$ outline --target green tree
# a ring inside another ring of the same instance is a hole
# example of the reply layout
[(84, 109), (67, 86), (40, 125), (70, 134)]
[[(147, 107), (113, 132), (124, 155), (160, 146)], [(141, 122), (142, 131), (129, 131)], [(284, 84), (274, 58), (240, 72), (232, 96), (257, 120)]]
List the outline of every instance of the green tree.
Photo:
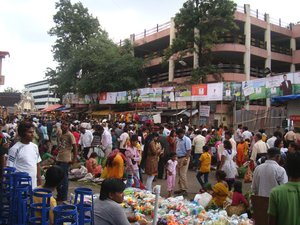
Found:
[(132, 46), (124, 45), (124, 47), (119, 47), (110, 40), (106, 31), (102, 29), (98, 20), (89, 14), (88, 10), (80, 3), (71, 4), (70, 0), (61, 0), (55, 4), (57, 11), (53, 18), (55, 25), (48, 33), (57, 38), (53, 47), (53, 56), (58, 65), (55, 69), (47, 68), (46, 76), (54, 86), (59, 97), (68, 92), (84, 94), (96, 93), (100, 91), (116, 91), (125, 90), (138, 87), (143, 84), (143, 78), (142, 74), (143, 62), (133, 56), (131, 52)]
[(234, 21), (234, 13), (236, 9), (236, 4), (230, 0), (188, 0), (183, 5), (183, 6), (176, 15), (174, 20), (176, 31), (176, 37), (172, 45), (167, 52), (165, 59), (168, 59), (172, 54), (180, 52), (180, 57), (182, 57), (189, 52), (195, 52), (199, 56), (198, 61), (199, 67), (192, 72), (192, 82), (205, 82), (207, 74), (220, 74), (216, 66), (212, 65), (212, 61), (213, 57), (211, 51), (212, 45), (222, 42), (222, 35), (226, 34), (231, 31), (238, 29)]

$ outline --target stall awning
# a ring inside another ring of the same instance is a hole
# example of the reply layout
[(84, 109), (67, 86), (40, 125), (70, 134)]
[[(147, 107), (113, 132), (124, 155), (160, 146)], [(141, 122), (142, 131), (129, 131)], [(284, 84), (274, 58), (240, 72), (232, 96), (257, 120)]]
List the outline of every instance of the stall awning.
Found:
[(102, 110), (100, 111), (95, 111), (90, 114), (93, 116), (107, 116), (113, 112), (110, 110)]
[(287, 101), (292, 100), (300, 99), (300, 94), (296, 94), (298, 95), (290, 95), (282, 96), (272, 97), (272, 103), (283, 103)]
[(62, 107), (64, 106), (59, 104), (53, 104), (55, 105), (51, 105), (46, 108), (45, 107), (42, 111), (41, 109), (41, 112), (50, 112)]

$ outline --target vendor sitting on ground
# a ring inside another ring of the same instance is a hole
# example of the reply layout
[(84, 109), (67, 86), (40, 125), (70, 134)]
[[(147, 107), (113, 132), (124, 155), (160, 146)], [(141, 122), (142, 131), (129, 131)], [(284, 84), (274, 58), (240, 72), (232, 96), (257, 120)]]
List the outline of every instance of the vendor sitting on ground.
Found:
[[(44, 185), (36, 187), (39, 188), (50, 190), (52, 193), (56, 188), (62, 181), (64, 177), (64, 173), (61, 167), (54, 165), (47, 170), (45, 176), (45, 181)], [(54, 219), (53, 208), (57, 206), (57, 204), (56, 199), (52, 196), (50, 199), (50, 210), (49, 215), (50, 225), (54, 224)], [(42, 198), (37, 197), (33, 197), (33, 202), (36, 203), (42, 203)], [(40, 213), (36, 213), (37, 218), (38, 217), (41, 217), (41, 213), (39, 212)]]
[[(94, 224), (109, 225), (130, 225), (130, 224), (123, 209), (119, 204), (123, 202), (124, 198), (124, 194), (123, 192), (125, 189), (125, 185), (121, 179), (109, 178), (105, 180), (101, 185), (100, 198), (95, 201), (94, 206)], [(146, 221), (139, 221), (139, 224), (146, 225)]]
[(96, 152), (95, 152), (91, 153), (91, 154), (89, 158), (86, 162), (86, 167), (88, 171), (88, 173), (90, 173), (95, 177), (99, 177), (101, 175), (102, 169), (101, 165), (98, 165), (97, 160), (97, 156), (98, 156)]
[(212, 194), (213, 197), (212, 202), (213, 204), (220, 208), (223, 208), (223, 205), (227, 197), (228, 197), (229, 191), (227, 182), (225, 181), (226, 175), (227, 174), (223, 171), (219, 170), (216, 173), (216, 175), (217, 183), (213, 186), (212, 191), (213, 191)]

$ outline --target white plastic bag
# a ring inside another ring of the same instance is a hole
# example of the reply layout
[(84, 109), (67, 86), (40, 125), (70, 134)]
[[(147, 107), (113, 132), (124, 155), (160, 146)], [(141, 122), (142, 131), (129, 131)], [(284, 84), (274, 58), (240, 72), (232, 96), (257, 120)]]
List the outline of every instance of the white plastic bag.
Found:
[(210, 194), (206, 192), (201, 194), (196, 194), (195, 198), (194, 196), (194, 201), (198, 203), (200, 205), (205, 208), (209, 203), (212, 199), (212, 195), (210, 195)]

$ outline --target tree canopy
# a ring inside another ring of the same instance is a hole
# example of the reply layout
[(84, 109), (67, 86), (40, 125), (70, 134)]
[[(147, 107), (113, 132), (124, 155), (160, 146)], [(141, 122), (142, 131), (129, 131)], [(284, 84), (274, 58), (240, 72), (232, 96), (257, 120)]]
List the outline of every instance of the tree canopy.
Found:
[(3, 91), (3, 92), (8, 93), (21, 93), (19, 90), (15, 89), (12, 87), (6, 87)]
[[(237, 29), (234, 20), (234, 13), (236, 9), (236, 4), (230, 0), (188, 0), (183, 5), (183, 6), (176, 15), (174, 20), (176, 31), (176, 37), (172, 45), (166, 55), (167, 60), (172, 54), (180, 52), (181, 58), (188, 52), (195, 52), (199, 56), (198, 61), (199, 67), (192, 72), (192, 80), (195, 82), (204, 82), (207, 74), (215, 74), (219, 72), (216, 66), (212, 65), (212, 58), (211, 49), (213, 45), (222, 42), (222, 36), (231, 31)], [(195, 34), (195, 29), (198, 33)]]
[(57, 68), (47, 68), (46, 76), (50, 81), (50, 83), (56, 87), (56, 91), (60, 96), (68, 92), (73, 92), (83, 94), (88, 94), (106, 91), (121, 91), (139, 87), (144, 83), (143, 72), (143, 61), (132, 56), (132, 47), (129, 41), (125, 42), (124, 46), (119, 47), (110, 40), (107, 32), (101, 28), (98, 19), (89, 14), (88, 9), (83, 6), (81, 2), (73, 4), (68, 0), (60, 0), (56, 4), (57, 11), (53, 18), (55, 26), (50, 29), (49, 35), (56, 37), (56, 40), (52, 50), (54, 59), (57, 63)]

